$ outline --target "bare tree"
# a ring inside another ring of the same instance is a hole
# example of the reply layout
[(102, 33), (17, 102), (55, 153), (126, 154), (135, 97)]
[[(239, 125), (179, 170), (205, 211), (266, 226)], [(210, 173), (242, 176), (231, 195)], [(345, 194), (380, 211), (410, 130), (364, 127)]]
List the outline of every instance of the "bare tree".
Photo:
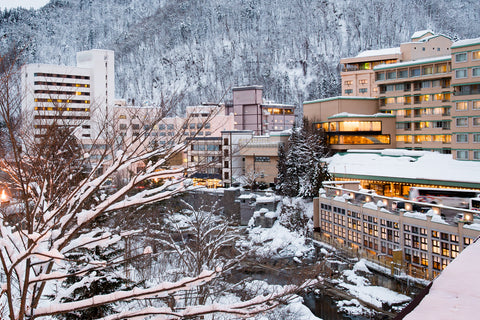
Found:
[[(155, 145), (150, 134), (155, 126), (163, 120), (168, 110), (177, 102), (176, 97), (161, 102), (156, 111), (137, 114), (142, 125), (131, 135), (121, 135), (117, 129), (115, 112), (105, 114), (94, 137), (90, 137), (88, 145), (74, 137), (76, 128), (50, 122), (46, 128), (48, 133), (40, 137), (33, 136), (21, 108), (22, 93), (18, 86), (18, 67), (21, 51), (15, 49), (0, 57), (0, 118), (3, 123), (2, 135), (6, 140), (1, 142), (4, 156), (1, 161), (1, 168), (7, 175), (14, 196), (15, 210), (3, 210), (0, 219), (0, 272), (1, 278), (0, 309), (4, 312), (1, 317), (13, 320), (32, 319), (119, 302), (161, 297), (211, 281), (222, 272), (217, 268), (171, 283), (163, 283), (155, 286), (114, 292), (70, 302), (63, 302), (57, 297), (52, 301), (48, 297), (69, 275), (66, 265), (70, 253), (80, 251), (85, 248), (106, 247), (121, 240), (123, 232), (114, 233), (99, 227), (92, 227), (95, 220), (105, 214), (115, 214), (121, 210), (167, 199), (186, 190), (184, 167), (173, 165), (175, 157), (185, 149), (180, 130), (170, 138), (172, 142), (164, 145)], [(294, 288), (287, 288), (280, 292), (229, 305), (197, 305), (177, 312), (168, 307), (145, 308), (113, 314), (103, 319), (123, 319), (162, 315), (166, 318), (183, 318), (218, 312), (225, 312), (241, 316), (247, 316), (272, 308), (283, 300)], [(82, 277), (96, 270), (102, 270), (112, 263), (121, 263), (116, 261), (88, 261), (87, 265), (75, 272), (75, 276)], [(128, 170), (124, 184), (109, 193), (100, 193), (103, 184), (115, 178), (118, 173)], [(136, 188), (152, 179), (160, 182), (145, 189)]]

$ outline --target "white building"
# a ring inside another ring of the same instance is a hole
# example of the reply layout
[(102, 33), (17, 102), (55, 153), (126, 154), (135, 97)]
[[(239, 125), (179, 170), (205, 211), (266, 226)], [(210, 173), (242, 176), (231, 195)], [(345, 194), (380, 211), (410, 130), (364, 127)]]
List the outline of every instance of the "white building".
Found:
[(41, 64), (27, 64), (22, 69), (22, 86), (24, 93), (24, 98), (22, 102), (22, 112), (26, 126), (33, 128), (36, 137), (43, 135), (47, 126), (53, 124), (61, 126), (77, 127), (81, 126), (82, 130), (77, 135), (83, 138), (94, 137), (99, 130), (95, 126), (102, 122), (94, 120), (103, 119), (108, 111), (109, 106), (113, 106), (115, 94), (114, 51), (94, 49), (87, 51), (78, 52), (76, 58), (78, 66), (68, 66)]

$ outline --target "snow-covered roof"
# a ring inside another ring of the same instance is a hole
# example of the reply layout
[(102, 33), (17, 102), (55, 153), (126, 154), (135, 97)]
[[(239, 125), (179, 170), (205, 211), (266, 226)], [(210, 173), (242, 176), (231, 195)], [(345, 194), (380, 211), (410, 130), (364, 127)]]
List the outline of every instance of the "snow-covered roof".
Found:
[(356, 57), (357, 58), (362, 58), (369, 57), (386, 55), (390, 55), (401, 54), (401, 52), (400, 47), (396, 47), (392, 48), (388, 48), (373, 50), (368, 50), (360, 52)]
[(442, 272), (433, 282), (429, 292), (423, 299), (417, 307), (404, 318), (405, 320), (422, 319), (426, 320), (431, 319), (475, 319), (478, 315), (478, 303), (480, 300), (480, 279), (477, 275), (480, 262), (480, 241), (477, 240), (461, 252)]
[(309, 104), (323, 102), (331, 101), (336, 100), (376, 100), (378, 99), (374, 97), (354, 96), (334, 96), (336, 97), (332, 97), (323, 99), (314, 100), (310, 101), (304, 101), (303, 104)]
[(411, 37), (411, 39), (417, 39), (427, 34), (427, 33), (431, 33), (433, 36), (434, 32), (428, 29), (427, 29), (425, 30), (416, 31)]
[(454, 160), (451, 155), (437, 153), (426, 151), (413, 151), (398, 149), (387, 149), (383, 150), (350, 150), (345, 153), (340, 153), (325, 159), (331, 173), (339, 175), (343, 174), (352, 179), (361, 179), (369, 177), (382, 177), (397, 181), (413, 180), (426, 182), (433, 182), (447, 186), (463, 186), (471, 188), (475, 188), (480, 186), (480, 162), (474, 161), (464, 161)]
[(374, 117), (378, 118), (385, 117), (390, 117), (394, 118), (395, 116), (396, 115), (382, 113), (370, 114), (372, 115), (364, 114), (355, 114), (344, 112), (342, 112), (329, 117), (328, 118), (328, 119), (343, 118), (370, 118)]
[(480, 38), (475, 38), (473, 39), (469, 39), (461, 40), (457, 41), (452, 44), (451, 48), (458, 48), (466, 46), (479, 45), (480, 43)]
[(423, 59), (414, 60), (410, 61), (402, 62), (391, 64), (384, 64), (373, 67), (375, 71), (379, 70), (395, 68), (406, 66), (417, 65), (436, 62), (447, 61), (451, 60), (451, 56), (449, 55), (447, 56), (434, 57)]

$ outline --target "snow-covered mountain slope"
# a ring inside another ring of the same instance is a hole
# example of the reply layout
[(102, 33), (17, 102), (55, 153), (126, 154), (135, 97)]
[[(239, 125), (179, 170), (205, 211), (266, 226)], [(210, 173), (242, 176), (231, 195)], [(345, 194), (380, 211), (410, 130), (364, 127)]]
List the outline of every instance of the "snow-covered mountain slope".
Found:
[(479, 37), (480, 30), (480, 2), (471, 0), (275, 0), (52, 0), (48, 5), (38, 10), (16, 9), (0, 13), (1, 47), (13, 42), (28, 44), (27, 62), (74, 64), (76, 51), (98, 48), (112, 49), (116, 52), (117, 97), (158, 103), (163, 95), (179, 92), (185, 95), (183, 106), (204, 101), (217, 102), (234, 86), (253, 84), (264, 85), (267, 98), (278, 102), (299, 104), (303, 101), (338, 94), (339, 58), (355, 55), (362, 50), (395, 46), (408, 40), (416, 30), (430, 29), (457, 39)]

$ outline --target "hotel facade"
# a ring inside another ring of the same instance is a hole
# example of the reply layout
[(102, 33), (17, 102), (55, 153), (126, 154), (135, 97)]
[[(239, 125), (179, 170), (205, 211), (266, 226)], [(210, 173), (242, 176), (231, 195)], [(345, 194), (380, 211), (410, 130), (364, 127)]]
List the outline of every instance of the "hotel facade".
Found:
[[(324, 184), (325, 188), (318, 198), (314, 198), (314, 238), (351, 251), (355, 254), (392, 267), (392, 271), (398, 274), (405, 273), (410, 275), (427, 279), (432, 279), (442, 271), (463, 249), (474, 241), (480, 234), (480, 224), (476, 223), (470, 224), (473, 220), (473, 212), (466, 209), (451, 208), (423, 203), (417, 203), (430, 211), (426, 214), (412, 211), (414, 202), (406, 201), (405, 209), (397, 209), (398, 198), (385, 197), (359, 190), (357, 182), (336, 182), (332, 184)], [(465, 220), (448, 223), (441, 218), (442, 211), (452, 209), (464, 214)]]
[(22, 113), (25, 117), (24, 121), (26, 129), (33, 128), (35, 137), (42, 136), (48, 126), (54, 124), (58, 126), (82, 128), (78, 133), (78, 138), (88, 138), (93, 137), (101, 131), (100, 125), (108, 112), (108, 108), (114, 106), (115, 92), (114, 52), (109, 50), (94, 50), (78, 52), (76, 56), (77, 66), (68, 66), (41, 64), (27, 64), (22, 69), (22, 85), (24, 96), (22, 103)]
[[(480, 68), (480, 38), (454, 42), (448, 37), (425, 30), (414, 33), (410, 42), (402, 43), (400, 47), (365, 51), (355, 57), (341, 59), (342, 69), (342, 97), (333, 98), (304, 102), (304, 114), (319, 127), (323, 127), (329, 136), (332, 149), (342, 151), (352, 148), (376, 149), (393, 148), (434, 151), (453, 155), (457, 160), (480, 160)], [(330, 113), (332, 100), (345, 100), (343, 110), (337, 114)], [(372, 116), (378, 113), (395, 116), (395, 127), (391, 128), (391, 124)], [(351, 118), (361, 114), (362, 118)]]

